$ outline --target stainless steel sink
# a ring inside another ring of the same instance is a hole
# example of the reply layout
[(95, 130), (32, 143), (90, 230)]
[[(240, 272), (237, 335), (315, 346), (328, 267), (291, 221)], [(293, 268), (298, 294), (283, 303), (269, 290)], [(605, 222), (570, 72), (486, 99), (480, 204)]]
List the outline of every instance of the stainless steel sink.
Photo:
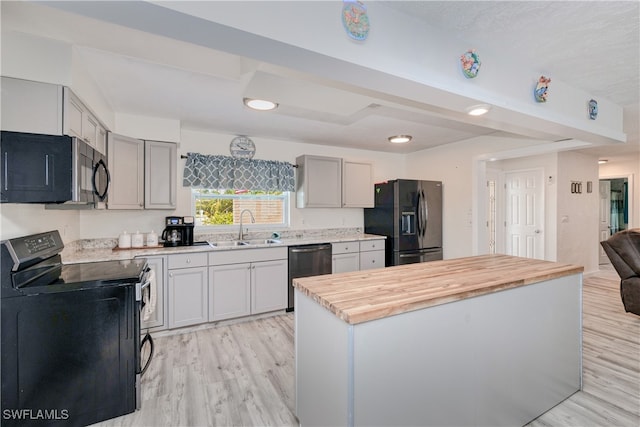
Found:
[(260, 245), (264, 245), (281, 244), (282, 242), (276, 239), (257, 239), (253, 240), (249, 240), (237, 241), (238, 240), (230, 241), (224, 241), (210, 242), (210, 245), (216, 247), (232, 247), (243, 246)]
[(267, 245), (275, 244), (279, 244), (283, 243), (279, 240), (275, 239), (256, 239), (254, 240), (250, 240), (242, 241), (245, 243), (249, 245), (260, 245), (269, 244)]
[(248, 244), (247, 242), (243, 241), (220, 241), (216, 242), (210, 242), (210, 245), (216, 247), (230, 247), (243, 246), (247, 246)]

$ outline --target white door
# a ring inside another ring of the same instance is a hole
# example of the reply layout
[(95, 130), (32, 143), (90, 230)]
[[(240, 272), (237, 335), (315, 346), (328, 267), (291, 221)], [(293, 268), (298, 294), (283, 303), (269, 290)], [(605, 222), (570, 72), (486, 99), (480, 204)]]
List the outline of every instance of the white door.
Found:
[(505, 199), (506, 205), (505, 228), (505, 252), (510, 255), (529, 258), (544, 259), (544, 235), (543, 231), (544, 221), (544, 182), (542, 170), (528, 170), (524, 171), (510, 172), (505, 173)]
[[(599, 241), (607, 240), (610, 236), (610, 227), (611, 193), (611, 182), (607, 180), (599, 180)], [(599, 264), (605, 264), (609, 262), (609, 260), (601, 245), (599, 245)]]

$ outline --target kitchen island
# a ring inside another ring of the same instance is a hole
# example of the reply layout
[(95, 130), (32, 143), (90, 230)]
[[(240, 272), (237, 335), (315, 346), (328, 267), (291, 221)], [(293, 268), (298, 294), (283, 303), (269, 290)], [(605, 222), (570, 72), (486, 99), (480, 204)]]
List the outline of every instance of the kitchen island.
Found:
[(503, 255), (481, 256), (398, 266), (381, 269), (295, 279), (296, 414), (302, 425), (393, 426), (406, 425), (475, 425), (510, 426), (526, 424), (581, 388), (581, 359), (582, 267)]

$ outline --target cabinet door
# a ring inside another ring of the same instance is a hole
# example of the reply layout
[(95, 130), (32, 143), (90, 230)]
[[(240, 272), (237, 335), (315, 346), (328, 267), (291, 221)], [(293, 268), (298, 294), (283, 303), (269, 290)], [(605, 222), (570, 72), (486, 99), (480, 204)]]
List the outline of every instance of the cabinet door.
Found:
[(80, 138), (84, 138), (83, 131), (83, 116), (85, 108), (82, 103), (68, 87), (64, 87), (64, 107), (63, 124), (64, 134), (71, 136), (75, 136)]
[(368, 163), (363, 163), (343, 161), (342, 190), (342, 207), (374, 207), (374, 189), (372, 171), (372, 165)]
[(155, 273), (155, 307), (151, 313), (149, 318), (141, 320), (141, 329), (154, 328), (158, 330), (166, 328), (165, 321), (165, 309), (165, 296), (164, 257), (145, 257), (149, 267)]
[(355, 253), (338, 254), (332, 256), (332, 273), (339, 273), (355, 271), (359, 271), (360, 261), (360, 254), (357, 252)]
[(97, 119), (91, 114), (85, 110), (82, 118), (83, 122), (82, 127), (82, 136), (84, 141), (88, 143), (91, 147), (96, 148), (97, 135), (98, 131), (99, 123)]
[(298, 167), (297, 174), (297, 208), (318, 207), (341, 207), (342, 175), (342, 159), (329, 157), (304, 155), (297, 158), (297, 163)]
[(107, 130), (101, 125), (99, 125), (97, 130), (95, 147), (98, 152), (104, 155), (106, 155), (107, 151)]
[(374, 250), (376, 251), (360, 252), (360, 270), (364, 270), (377, 268), (381, 268), (385, 267), (385, 250)]
[(62, 202), (71, 200), (71, 138), (63, 136), (44, 137), (40, 135), (9, 132), (3, 132), (0, 141), (0, 195), (0, 201), (16, 203), (35, 203)]
[(63, 135), (63, 93), (62, 86), (58, 85), (13, 78), (3, 76), (0, 81), (1, 87), (1, 117), (0, 122), (2, 130), (52, 135)]
[(251, 265), (251, 313), (255, 314), (284, 309), (287, 307), (288, 289), (288, 267), (287, 260), (277, 260), (273, 261), (257, 262)]
[(144, 166), (145, 174), (144, 205), (145, 209), (176, 209), (177, 174), (177, 145), (173, 143), (150, 141), (145, 141), (145, 159)]
[(108, 209), (143, 209), (144, 203), (144, 142), (140, 140), (120, 135), (109, 133), (108, 138), (108, 164), (111, 175), (111, 184), (107, 206)]
[(192, 268), (168, 270), (168, 322), (169, 328), (175, 328), (204, 323), (208, 321), (208, 292), (207, 267)]
[(209, 267), (209, 280), (210, 284), (209, 295), (209, 321), (214, 321), (250, 315), (251, 263), (243, 263), (237, 264)]

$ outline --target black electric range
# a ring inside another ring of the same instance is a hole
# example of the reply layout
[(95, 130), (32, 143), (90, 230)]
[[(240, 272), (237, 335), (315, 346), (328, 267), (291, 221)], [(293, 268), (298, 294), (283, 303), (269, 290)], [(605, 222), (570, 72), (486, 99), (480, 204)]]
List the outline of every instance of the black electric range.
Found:
[(1, 301), (2, 389), (2, 426), (37, 425), (83, 426), (132, 412), (140, 405), (140, 377), (143, 371), (140, 358), (140, 313), (143, 293), (148, 285), (146, 260), (111, 261), (76, 264), (62, 264), (60, 254), (64, 246), (57, 230), (3, 241), (0, 247), (2, 297)]

